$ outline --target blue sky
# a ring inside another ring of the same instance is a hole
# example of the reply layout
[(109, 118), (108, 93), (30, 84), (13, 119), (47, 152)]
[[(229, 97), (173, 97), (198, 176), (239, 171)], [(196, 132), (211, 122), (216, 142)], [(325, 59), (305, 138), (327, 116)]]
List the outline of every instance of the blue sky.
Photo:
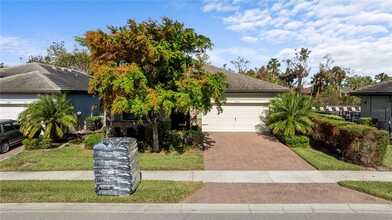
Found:
[(293, 0), (289, 1), (260, 1), (244, 0), (200, 1), (180, 0), (118, 1), (0, 1), (1, 10), (0, 61), (8, 65), (15, 65), (26, 61), (30, 55), (44, 54), (52, 42), (64, 41), (68, 49), (72, 50), (75, 44), (74, 36), (82, 36), (86, 31), (100, 28), (105, 30), (107, 25), (121, 26), (126, 24), (127, 19), (142, 21), (150, 18), (159, 20), (163, 15), (182, 22), (187, 26), (194, 28), (197, 32), (210, 38), (214, 44), (213, 50), (209, 52), (211, 63), (220, 67), (226, 63), (230, 67), (230, 61), (239, 56), (249, 59), (251, 68), (265, 65), (271, 57), (275, 57), (281, 60), (294, 57), (294, 48), (306, 47), (312, 51), (309, 62), (313, 73), (317, 71), (318, 65), (327, 53), (335, 60), (335, 64), (352, 69), (355, 74), (373, 76), (381, 71), (392, 75), (392, 0), (380, 0), (334, 1), (330, 0), (318, 1)]

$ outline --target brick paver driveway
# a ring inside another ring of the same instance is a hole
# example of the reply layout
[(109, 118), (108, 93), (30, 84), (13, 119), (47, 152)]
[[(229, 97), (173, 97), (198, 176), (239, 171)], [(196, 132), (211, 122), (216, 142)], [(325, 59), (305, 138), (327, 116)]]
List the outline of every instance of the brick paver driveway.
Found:
[(263, 184), (253, 183), (246, 183), (236, 184), (228, 183), (207, 183), (202, 189), (183, 201), (185, 203), (340, 203), (391, 204), (389, 201), (349, 189), (342, 187), (335, 183), (316, 184), (312, 183), (267, 183)]
[[(204, 187), (200, 190), (184, 200), (183, 203), (365, 203), (391, 204), (389, 201), (349, 189), (342, 187), (335, 183), (226, 183), (206, 183)], [(268, 170), (272, 171), (315, 170), (315, 169), (299, 157), (286, 146), (278, 142), (271, 136), (252, 133), (207, 133), (206, 144), (211, 147), (204, 152), (205, 170)]]
[(208, 133), (206, 136), (206, 145), (208, 149), (204, 151), (205, 170), (268, 170), (272, 171), (309, 170), (314, 170), (314, 168), (293, 152), (287, 147), (279, 142), (272, 136), (262, 134), (233, 132), (232, 133), (226, 132), (228, 133)]

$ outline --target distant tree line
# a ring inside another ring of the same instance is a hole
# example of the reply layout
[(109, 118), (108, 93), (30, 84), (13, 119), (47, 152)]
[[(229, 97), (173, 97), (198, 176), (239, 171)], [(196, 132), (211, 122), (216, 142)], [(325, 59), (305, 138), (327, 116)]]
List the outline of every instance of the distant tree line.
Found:
[[(351, 91), (386, 80), (389, 76), (384, 73), (377, 74), (374, 79), (369, 76), (363, 76), (353, 75), (351, 69), (335, 65), (333, 65), (334, 61), (329, 55), (326, 55), (323, 62), (320, 63), (318, 70), (310, 79), (310, 95), (316, 99), (319, 105), (328, 105), (349, 104), (347, 105), (359, 104), (359, 98), (346, 95), (343, 96), (342, 91), (347, 90)], [(235, 69), (232, 71), (269, 82), (287, 87), (299, 94), (303, 94), (306, 79), (309, 75), (311, 69), (308, 64), (308, 61), (311, 51), (305, 47), (300, 49), (295, 49), (295, 56), (291, 59), (285, 59), (281, 61), (285, 66), (283, 72), (281, 69), (282, 65), (277, 58), (271, 58), (267, 64), (253, 69), (248, 67), (250, 61), (240, 56), (235, 60), (231, 61)]]
[(59, 43), (55, 41), (47, 50), (47, 55), (34, 55), (29, 57), (27, 63), (31, 63), (34, 62), (53, 65), (61, 67), (69, 68), (84, 72), (88, 72), (90, 59), (90, 53), (86, 50), (81, 50), (75, 47), (74, 51), (69, 52), (65, 47), (63, 41)]

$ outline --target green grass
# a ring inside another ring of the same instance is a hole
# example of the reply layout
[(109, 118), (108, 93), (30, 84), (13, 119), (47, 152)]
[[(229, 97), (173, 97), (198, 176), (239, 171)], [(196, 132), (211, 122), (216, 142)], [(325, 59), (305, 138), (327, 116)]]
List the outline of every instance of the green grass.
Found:
[(310, 148), (291, 148), (293, 151), (310, 164), (319, 170), (364, 170), (364, 168), (360, 166), (345, 162), (343, 162), (335, 158), (320, 151), (315, 150)]
[(392, 169), (392, 145), (388, 145), (387, 152), (384, 158), (383, 162), (383, 166), (385, 166), (387, 168)]
[[(37, 171), (82, 170), (93, 170), (93, 159), (91, 150), (82, 149), (79, 144), (71, 144), (65, 147), (47, 150), (40, 150), (24, 151), (10, 158), (0, 162), (0, 171)], [(188, 152), (181, 154), (176, 152), (164, 153), (139, 153), (140, 167), (143, 170), (202, 170), (204, 167), (203, 157), (202, 152), (199, 151), (195, 152)]]
[[(47, 150), (26, 150), (10, 158), (0, 162), (0, 171), (33, 171), (56, 170), (92, 170), (92, 155), (91, 150), (81, 149), (80, 144), (69, 144), (71, 145), (62, 148), (58, 148)], [(27, 164), (31, 164), (28, 167)]]
[(142, 181), (135, 193), (130, 196), (97, 196), (94, 190), (95, 186), (94, 181), (86, 181), (42, 180), (44, 181), (36, 180), (16, 181), (0, 181), (0, 203), (20, 203), (43, 202), (59, 202), (63, 203), (68, 202), (93, 203), (178, 203), (202, 187), (204, 183), (198, 182), (159, 181)]
[(337, 183), (340, 185), (351, 189), (366, 193), (379, 197), (392, 201), (392, 182), (382, 182), (362, 181), (342, 181)]

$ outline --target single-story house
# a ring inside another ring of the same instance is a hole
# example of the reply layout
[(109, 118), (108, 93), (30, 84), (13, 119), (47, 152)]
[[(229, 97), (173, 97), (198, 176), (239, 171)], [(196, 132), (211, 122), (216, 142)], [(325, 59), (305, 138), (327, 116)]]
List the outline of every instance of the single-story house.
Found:
[(265, 124), (260, 117), (266, 115), (270, 101), (279, 94), (282, 93), (289, 92), (288, 88), (237, 73), (224, 69), (218, 68), (208, 64), (204, 66), (205, 70), (213, 74), (219, 72), (223, 73), (227, 76), (229, 87), (225, 90), (226, 103), (223, 107), (223, 112), (219, 115), (215, 106), (214, 106), (210, 112), (205, 115), (203, 114), (198, 114), (197, 118), (199, 126), (201, 126), (203, 132), (264, 132), (268, 130)]
[[(206, 64), (204, 67), (205, 70), (213, 74), (220, 72), (227, 76), (229, 87), (225, 90), (226, 104), (222, 106), (223, 112), (219, 114), (215, 106), (206, 114), (198, 113), (192, 110), (190, 114), (186, 116), (180, 113), (173, 114), (170, 119), (162, 119), (170, 124), (171, 129), (176, 129), (189, 128), (191, 124), (197, 124), (201, 131), (206, 132), (264, 132), (268, 130), (261, 117), (266, 115), (270, 101), (280, 93), (290, 92), (288, 88), (247, 76)], [(138, 120), (133, 114), (125, 113), (111, 117), (111, 127), (116, 128), (121, 136), (132, 136), (138, 129), (135, 127), (139, 127)]]
[(88, 94), (88, 84), (91, 76), (85, 73), (70, 69), (37, 63), (28, 63), (20, 65), (8, 67), (0, 69), (0, 119), (16, 119), (19, 113), (23, 111), (26, 105), (35, 101), (39, 95), (61, 93), (65, 92), (75, 107), (75, 113), (79, 112), (81, 116), (78, 116), (80, 125), (83, 125), (84, 121), (88, 116), (99, 115), (99, 110), (92, 107), (100, 102), (98, 98)]
[(392, 77), (386, 80), (377, 84), (371, 85), (354, 91), (349, 94), (353, 95), (360, 96), (361, 100), (361, 117), (369, 117), (378, 119), (378, 127), (383, 129), (390, 130), (392, 121)]

